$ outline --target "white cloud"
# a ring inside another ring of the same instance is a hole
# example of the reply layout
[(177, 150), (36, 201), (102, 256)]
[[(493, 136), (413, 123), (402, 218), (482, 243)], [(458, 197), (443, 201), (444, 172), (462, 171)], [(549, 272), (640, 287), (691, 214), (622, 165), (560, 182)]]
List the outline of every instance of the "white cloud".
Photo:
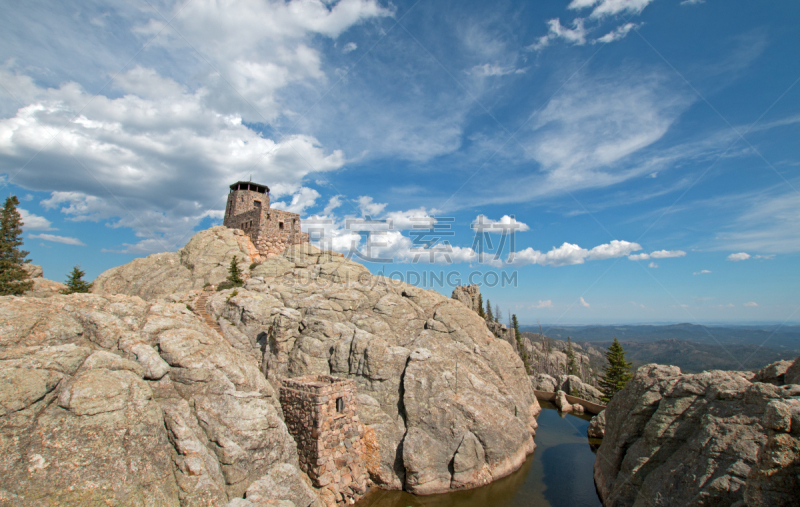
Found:
[(315, 205), (317, 199), (321, 196), (316, 190), (302, 186), (292, 197), (291, 203), (287, 205), (281, 202), (277, 202), (271, 203), (271, 207), (299, 214), (303, 214), (306, 209)]
[(800, 252), (800, 200), (797, 195), (798, 179), (790, 180), (791, 187), (783, 182), (768, 190), (758, 190), (746, 195), (732, 196), (730, 203), (731, 208), (740, 214), (729, 227), (730, 230), (724, 231), (719, 234), (714, 248), (722, 250), (757, 251), (773, 253), (791, 253)]
[(513, 66), (504, 66), (486, 63), (482, 65), (477, 65), (473, 67), (471, 73), (474, 75), (482, 77), (497, 76), (501, 76), (511, 74), (520, 74), (526, 71), (523, 69), (519, 69)]
[(698, 272), (694, 272), (693, 275), (709, 274), (713, 272), (705, 269)]
[(585, 45), (587, 32), (584, 26), (584, 20), (580, 18), (575, 19), (572, 24), (573, 28), (569, 28), (562, 25), (559, 18), (548, 20), (548, 34), (537, 39), (538, 40), (527, 49), (538, 51), (549, 45), (552, 40), (560, 38), (574, 45)]
[(654, 259), (672, 258), (677, 257), (682, 257), (686, 255), (686, 252), (681, 250), (670, 251), (666, 250), (661, 250), (650, 253), (650, 257)]
[(375, 203), (372, 197), (368, 196), (361, 196), (355, 199), (359, 209), (364, 216), (376, 217), (382, 213), (384, 209), (387, 205), (387, 203)]
[(755, 307), (760, 306), (755, 302), (748, 302), (743, 304), (745, 305), (743, 306), (750, 307)]
[(521, 188), (533, 186), (539, 194), (565, 190), (609, 186), (653, 171), (653, 163), (632, 163), (626, 158), (661, 139), (693, 99), (676, 93), (669, 84), (671, 78), (631, 68), (613, 75), (589, 80), (578, 78), (572, 80), (532, 120), (529, 134), (520, 136), (526, 154), (538, 162), (544, 174), (544, 182), (540, 173), (519, 182)]
[(705, 3), (705, 0), (682, 0), (681, 3), (681, 5), (694, 5), (698, 4)]
[(588, 260), (601, 260), (625, 256), (642, 248), (638, 243), (617, 240), (613, 240), (609, 243), (595, 247), (589, 252)]
[(505, 215), (498, 220), (490, 219), (481, 213), (471, 224), (471, 228), (479, 232), (502, 234), (504, 233), (509, 234), (512, 232), (522, 232), (529, 231), (530, 227), (525, 223), (517, 221), (514, 216)]
[(536, 303), (535, 308), (539, 309), (546, 308), (553, 308), (553, 305), (551, 300), (539, 300), (537, 304)]
[(84, 246), (86, 245), (77, 238), (60, 236), (48, 234), (42, 234), (29, 234), (28, 238), (32, 238), (41, 239), (47, 241), (60, 243), (70, 245), (80, 246)]
[(771, 254), (769, 255), (756, 255), (752, 257), (755, 259), (770, 260), (775, 258), (775, 254)]
[(751, 256), (750, 254), (743, 252), (738, 253), (730, 254), (727, 258), (727, 260), (735, 262), (746, 260), (750, 258)]
[(648, 4), (655, 0), (573, 0), (568, 6), (569, 9), (578, 10), (594, 7), (591, 17), (598, 18), (622, 13), (631, 15), (640, 14)]
[[(32, 160), (12, 182), (39, 191), (55, 191), (42, 204), (46, 207), (58, 207), (73, 220), (118, 220), (111, 225), (132, 227), (138, 236), (148, 238), (152, 251), (140, 250), (145, 253), (179, 247), (202, 217), (212, 211), (224, 209), (227, 184), (253, 175), (255, 181), (269, 182), (274, 197), (300, 192), (303, 177), (314, 172), (333, 171), (343, 166), (345, 158), (341, 151), (326, 152), (315, 138), (304, 135), (287, 136), (278, 142), (266, 138), (244, 126), (240, 117), (223, 115), (205, 105), (205, 89), (189, 92), (175, 82), (159, 76), (150, 70), (137, 67), (117, 78), (118, 85), (131, 93), (112, 99), (101, 95), (93, 98), (74, 83), (66, 83), (56, 89), (43, 89), (32, 84), (26, 89), (33, 102), (17, 111), (15, 116), (0, 120), (0, 163), (8, 167), (20, 166)], [(164, 96), (144, 99), (134, 93), (159, 95)], [(10, 76), (9, 71), (0, 69), (0, 81)], [(50, 142), (52, 135), (60, 131), (57, 140)]]
[(608, 43), (616, 41), (626, 37), (631, 30), (637, 29), (642, 25), (629, 22), (623, 25), (621, 25), (614, 30), (601, 37), (598, 38), (592, 41), (592, 43)]
[(585, 307), (590, 307), (590, 304), (586, 302), (584, 298), (582, 297), (580, 297), (580, 304)]
[(659, 266), (658, 264), (654, 262), (650, 262), (648, 266), (650, 268), (658, 268)]
[(671, 251), (667, 250), (662, 250), (658, 251), (655, 251), (649, 254), (645, 253), (630, 255), (628, 257), (630, 260), (635, 261), (643, 260), (658, 259), (681, 257), (685, 256), (687, 252), (680, 250)]
[(342, 51), (342, 52), (346, 54), (356, 50), (358, 46), (355, 42), (349, 42), (343, 46)]
[(566, 242), (559, 247), (551, 249), (548, 253), (544, 254), (541, 252), (530, 247), (515, 253), (512, 264), (516, 266), (520, 266), (528, 264), (534, 264), (559, 266), (579, 264), (583, 264), (589, 255), (589, 250), (584, 249), (577, 245)]
[(342, 195), (337, 195), (330, 198), (328, 203), (325, 207), (323, 211), (323, 215), (329, 215), (336, 209), (341, 206), (342, 202)]
[(57, 230), (51, 226), (51, 222), (45, 218), (31, 213), (23, 208), (16, 208), (20, 214), (23, 225), (23, 230), (35, 230), (46, 231)]

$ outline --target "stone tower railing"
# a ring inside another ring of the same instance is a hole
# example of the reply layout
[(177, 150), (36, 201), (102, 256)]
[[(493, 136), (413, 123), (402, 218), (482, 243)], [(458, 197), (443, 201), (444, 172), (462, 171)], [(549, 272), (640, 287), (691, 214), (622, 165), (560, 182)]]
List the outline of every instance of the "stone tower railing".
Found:
[(367, 450), (364, 440), (365, 428), (356, 415), (356, 389), (354, 381), (325, 375), (281, 379), (280, 400), (288, 430), (296, 440), (301, 469), (307, 473), (316, 487), (329, 489), (340, 503), (351, 503), (361, 497), (366, 491), (368, 475), (363, 458)]

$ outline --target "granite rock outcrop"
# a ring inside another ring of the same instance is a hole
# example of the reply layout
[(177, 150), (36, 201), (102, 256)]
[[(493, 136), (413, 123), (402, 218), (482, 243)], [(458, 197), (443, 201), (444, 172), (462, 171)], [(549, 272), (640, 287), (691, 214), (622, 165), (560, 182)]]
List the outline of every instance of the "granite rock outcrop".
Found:
[[(356, 381), (359, 416), (376, 442), (379, 458), (370, 471), (371, 479), (381, 487), (427, 494), (478, 486), (507, 475), (521, 465), (534, 448), (535, 417), (540, 409), (523, 366), (511, 343), (494, 335), (471, 307), (435, 292), (372, 275), (365, 267), (338, 254), (305, 244), (291, 246), (281, 255), (258, 259), (251, 271), (244, 263), (246, 283), (242, 287), (214, 292), (198, 312), (208, 315), (218, 326), (229, 348), (259, 368), (262, 379), (268, 380), (274, 389), (282, 378), (312, 375), (331, 375)], [(224, 279), (231, 258), (251, 252), (250, 239), (222, 226), (199, 233), (177, 254), (157, 254), (105, 272), (95, 283), (94, 292), (132, 294), (161, 305), (170, 300), (195, 304), (200, 289), (207, 284), (215, 285)], [(239, 503), (257, 499), (241, 487), (236, 491), (248, 494)], [(174, 370), (169, 351), (160, 355)], [(158, 375), (158, 364), (141, 367)], [(224, 369), (221, 364), (209, 370)]]
[(291, 246), (282, 256), (264, 260), (241, 289), (220, 291), (209, 300), (208, 310), (217, 320), (224, 334), (235, 347), (261, 358), (262, 369), (270, 380), (308, 375), (332, 375), (356, 381), (360, 420), (375, 432), (380, 450), (380, 462), (371, 479), (382, 487), (426, 494), (478, 486), (506, 475), (518, 468), (533, 449), (538, 406), (522, 363), (509, 343), (492, 335), (483, 319), (456, 299), (370, 274), (364, 267), (332, 252), (323, 252), (309, 245)]
[(222, 505), (245, 494), (255, 482), (274, 475), (275, 466), (289, 467), (298, 473), (296, 447), (283, 422), (276, 394), (253, 360), (199, 320), (185, 305), (162, 302), (148, 303), (135, 296), (76, 294), (46, 298), (0, 297), (0, 505), (100, 505), (191, 506)]
[[(695, 374), (684, 374), (674, 366), (647, 365), (640, 368), (626, 387), (615, 396), (603, 413), (606, 422), (603, 441), (597, 453), (594, 475), (598, 492), (605, 506), (654, 505), (692, 505), (781, 506), (796, 505), (800, 482), (800, 385), (778, 382), (774, 364), (756, 373), (712, 371)], [(787, 368), (786, 372), (800, 364), (800, 358)]]
[(92, 292), (98, 294), (122, 294), (136, 296), (148, 301), (163, 299), (170, 295), (199, 290), (208, 285), (217, 285), (226, 279), (231, 261), (236, 257), (240, 269), (245, 274), (249, 273), (249, 266), (262, 260), (261, 256), (246, 234), (240, 230), (217, 226), (200, 232), (193, 236), (185, 246), (176, 252), (157, 253), (105, 271), (93, 281)]

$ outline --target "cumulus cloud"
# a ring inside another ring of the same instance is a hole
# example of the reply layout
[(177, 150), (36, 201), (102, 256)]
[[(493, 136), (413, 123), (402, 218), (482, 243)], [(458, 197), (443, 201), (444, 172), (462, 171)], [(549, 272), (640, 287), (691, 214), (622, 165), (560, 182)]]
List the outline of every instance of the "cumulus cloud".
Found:
[(377, 217), (384, 210), (388, 203), (375, 203), (372, 197), (368, 196), (361, 196), (355, 199), (359, 209), (364, 216), (368, 216)]
[(609, 243), (595, 247), (589, 252), (588, 260), (601, 260), (625, 256), (630, 254), (635, 251), (641, 250), (642, 247), (637, 243), (617, 240), (613, 240)]
[(535, 308), (539, 309), (546, 308), (553, 308), (553, 305), (551, 300), (539, 300), (537, 304), (536, 303)]
[(693, 275), (709, 274), (713, 272), (705, 269), (698, 272), (694, 272)]
[(57, 230), (51, 226), (51, 222), (45, 218), (31, 213), (23, 208), (16, 208), (20, 214), (23, 225), (23, 230), (35, 230), (46, 231)]
[(633, 261), (656, 259), (672, 258), (685, 256), (687, 252), (680, 250), (671, 251), (667, 250), (661, 250), (659, 251), (655, 251), (649, 254), (645, 253), (630, 255), (629, 254), (628, 258)]
[(745, 305), (743, 306), (750, 307), (755, 307), (760, 306), (755, 302), (748, 302), (743, 304)]
[(489, 218), (484, 215), (480, 214), (476, 218), (471, 224), (471, 228), (479, 232), (494, 233), (499, 234), (515, 232), (522, 232), (529, 231), (530, 227), (525, 223), (517, 221), (514, 216), (505, 215), (498, 220), (494, 220)]
[(299, 214), (303, 214), (306, 209), (315, 205), (317, 199), (321, 196), (316, 190), (305, 187), (301, 187), (298, 192), (293, 195), (289, 205), (280, 202), (271, 203), (271, 207)]
[(323, 215), (329, 215), (336, 209), (341, 206), (342, 202), (342, 195), (337, 195), (330, 198), (328, 202), (323, 211)]
[(590, 305), (588, 302), (587, 303), (583, 297), (580, 297), (580, 304), (585, 307), (590, 307)]
[(670, 251), (666, 250), (661, 250), (650, 253), (650, 257), (654, 259), (672, 258), (677, 257), (682, 257), (686, 255), (686, 252), (681, 250)]
[(736, 253), (730, 254), (727, 258), (727, 260), (735, 262), (746, 260), (751, 258), (751, 255), (745, 252), (739, 252), (741, 253)]
[(60, 236), (41, 233), (43, 234), (29, 234), (28, 237), (31, 238), (41, 239), (46, 241), (78, 246), (86, 246), (83, 242), (76, 238), (70, 237)]
[(349, 42), (343, 46), (342, 51), (342, 52), (346, 54), (356, 50), (358, 46), (355, 42)]
[[(35, 190), (53, 192), (42, 204), (46, 207), (58, 207), (72, 220), (118, 220), (113, 224), (131, 226), (137, 235), (148, 238), (155, 251), (178, 248), (180, 242), (208, 212), (224, 209), (226, 185), (233, 181), (253, 176), (256, 181), (269, 182), (274, 198), (299, 192), (305, 176), (312, 173), (336, 170), (344, 165), (345, 157), (342, 151), (326, 152), (315, 138), (304, 135), (287, 136), (278, 142), (265, 138), (243, 125), (241, 117), (220, 114), (205, 103), (206, 90), (189, 92), (172, 80), (160, 77), (151, 70), (137, 67), (117, 77), (118, 85), (128, 93), (118, 98), (88, 95), (77, 83), (66, 83), (57, 88), (41, 88), (29, 82), (27, 92), (33, 102), (17, 111), (15, 116), (0, 120), (0, 163), (7, 167), (19, 167), (29, 163), (11, 182)], [(301, 207), (311, 195), (308, 189), (297, 204)], [(0, 68), (0, 81), (11, 75), (8, 70)]]
[(658, 264), (654, 262), (650, 262), (648, 266), (650, 268), (658, 268), (659, 266)]

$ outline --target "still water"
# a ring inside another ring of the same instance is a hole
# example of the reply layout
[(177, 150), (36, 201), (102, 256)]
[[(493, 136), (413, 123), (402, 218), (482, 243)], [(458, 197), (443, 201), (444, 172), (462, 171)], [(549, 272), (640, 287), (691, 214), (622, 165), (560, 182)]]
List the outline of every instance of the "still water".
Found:
[(593, 465), (596, 458), (587, 438), (588, 416), (561, 415), (552, 404), (542, 402), (543, 409), (538, 418), (539, 427), (535, 439), (536, 449), (519, 470), (509, 476), (481, 488), (438, 495), (415, 496), (405, 492), (374, 490), (357, 503), (355, 507), (599, 507), (601, 503), (596, 493), (593, 478)]

